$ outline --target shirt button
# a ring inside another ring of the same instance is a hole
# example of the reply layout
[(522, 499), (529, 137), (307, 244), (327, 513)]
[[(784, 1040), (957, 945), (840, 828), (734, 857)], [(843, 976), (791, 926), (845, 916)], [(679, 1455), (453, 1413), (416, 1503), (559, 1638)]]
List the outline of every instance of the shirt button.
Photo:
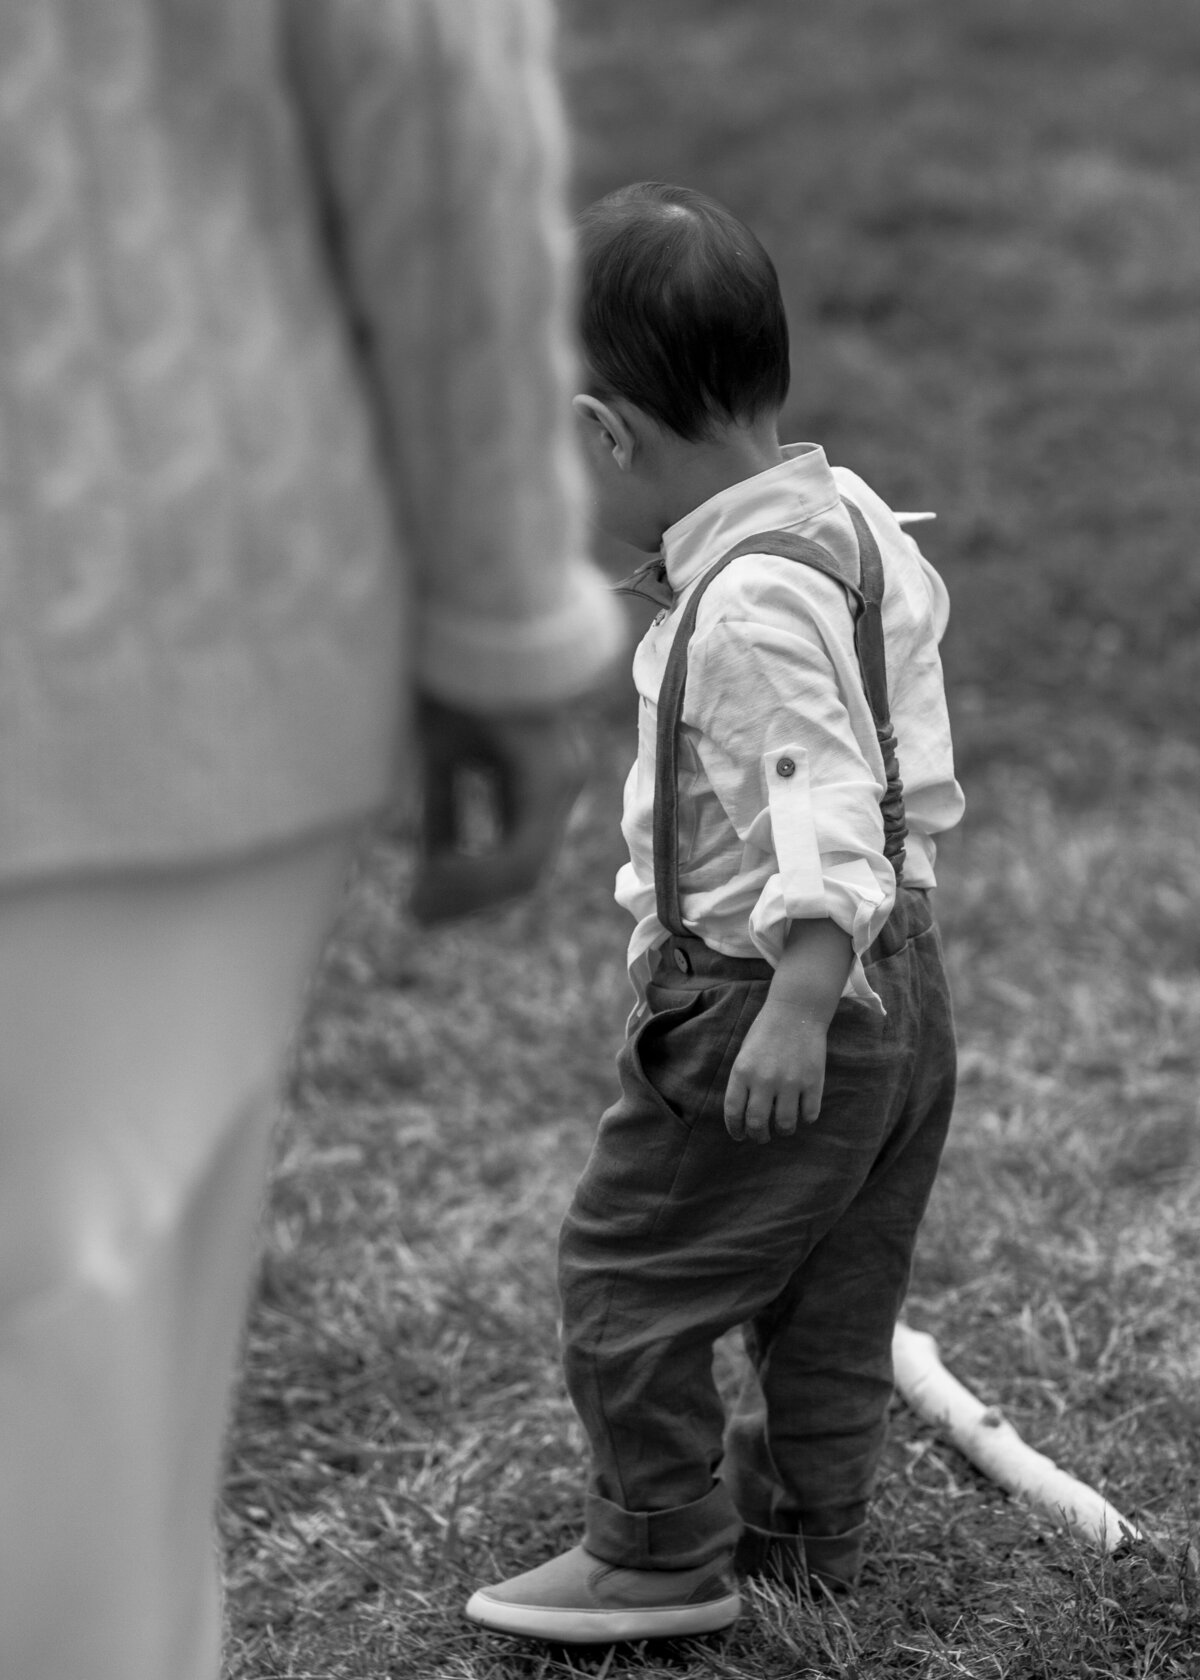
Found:
[(794, 774), (796, 766), (794, 761), (791, 757), (783, 756), (777, 760), (775, 768), (778, 774), (782, 777), (789, 777)]
[(689, 963), (686, 953), (681, 950), (677, 949), (673, 952), (673, 958), (676, 968), (686, 974), (689, 969)]

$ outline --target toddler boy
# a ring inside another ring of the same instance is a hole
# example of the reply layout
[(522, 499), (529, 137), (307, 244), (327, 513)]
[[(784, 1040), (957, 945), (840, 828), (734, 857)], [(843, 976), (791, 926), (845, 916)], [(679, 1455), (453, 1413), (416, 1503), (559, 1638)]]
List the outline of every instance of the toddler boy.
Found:
[[(636, 574), (664, 605), (634, 657), (640, 701), (639, 753), (626, 787), (618, 899), (636, 919), (629, 957), (638, 999), (618, 1062), (621, 1095), (605, 1115), (564, 1225), (560, 1254), (565, 1375), (594, 1456), (583, 1543), (539, 1568), (472, 1595), (467, 1615), (489, 1627), (560, 1641), (636, 1639), (713, 1631), (738, 1615), (737, 1567), (847, 1588), (855, 1584), (891, 1391), (890, 1341), (953, 1105), (955, 1056), (951, 1009), (930, 902), (936, 835), (961, 817), (938, 650), (948, 611), (945, 588), (880, 497), (810, 444), (780, 448), (777, 422), (788, 388), (788, 333), (774, 268), (754, 235), (724, 208), (692, 191), (648, 182), (605, 197), (582, 217), (582, 331), (588, 386), (575, 400), (602, 528), (659, 557)], [(741, 1324), (751, 1371), (727, 1420), (713, 1377), (713, 1342)]]

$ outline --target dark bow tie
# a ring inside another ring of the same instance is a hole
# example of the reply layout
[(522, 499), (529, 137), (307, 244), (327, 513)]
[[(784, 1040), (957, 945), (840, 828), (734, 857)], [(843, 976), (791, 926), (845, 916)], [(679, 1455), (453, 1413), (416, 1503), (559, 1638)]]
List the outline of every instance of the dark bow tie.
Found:
[(613, 585), (615, 591), (640, 596), (661, 607), (669, 608), (674, 604), (675, 594), (667, 579), (665, 559), (657, 554), (627, 576)]

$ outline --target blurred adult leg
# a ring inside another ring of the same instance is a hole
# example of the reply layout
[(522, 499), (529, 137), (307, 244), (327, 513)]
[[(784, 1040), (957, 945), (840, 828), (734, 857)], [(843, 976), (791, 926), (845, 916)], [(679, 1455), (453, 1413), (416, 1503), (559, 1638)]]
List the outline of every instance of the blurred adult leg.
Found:
[(29, 888), (0, 894), (0, 1673), (16, 1680), (214, 1680), (219, 1670), (220, 1595), (211, 1521), (229, 1390), (245, 1307), (279, 1074), (309, 976), (336, 907), (353, 840), (343, 832), (292, 844), (233, 865)]

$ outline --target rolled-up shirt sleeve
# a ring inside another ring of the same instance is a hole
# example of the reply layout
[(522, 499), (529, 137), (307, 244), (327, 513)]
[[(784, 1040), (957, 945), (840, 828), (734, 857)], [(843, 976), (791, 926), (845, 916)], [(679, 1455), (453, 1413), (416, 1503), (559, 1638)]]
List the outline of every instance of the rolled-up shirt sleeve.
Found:
[[(794, 589), (774, 613), (770, 597), (758, 603), (754, 622), (721, 617), (693, 641), (689, 662), (696, 700), (690, 714), (703, 771), (743, 847), (743, 872), (756, 874), (763, 882), (749, 915), (749, 936), (755, 947), (773, 964), (779, 961), (792, 920), (828, 917), (850, 934), (856, 955), (849, 991), (873, 1000), (860, 958), (887, 920), (895, 899), (895, 875), (883, 852), (883, 826), (879, 803), (884, 787), (882, 762), (870, 764), (857, 739), (847, 705), (866, 705), (865, 697), (842, 695), (819, 621), (796, 610)], [(844, 596), (836, 585), (829, 585), (830, 606), (850, 623)]]

